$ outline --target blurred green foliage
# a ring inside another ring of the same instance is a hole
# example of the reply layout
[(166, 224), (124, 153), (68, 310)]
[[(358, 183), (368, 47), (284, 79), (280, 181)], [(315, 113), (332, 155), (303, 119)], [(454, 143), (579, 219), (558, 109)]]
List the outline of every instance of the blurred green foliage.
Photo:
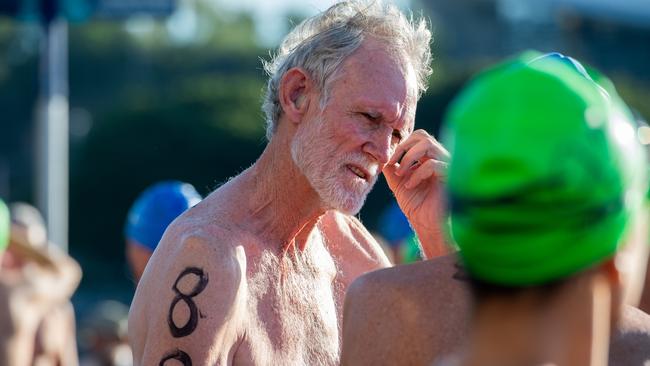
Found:
[[(197, 42), (177, 44), (163, 39), (164, 29), (156, 29), (146, 37), (132, 36), (117, 24), (88, 24), (71, 30), (70, 53), (70, 94), (71, 108), (79, 107), (88, 110), (92, 118), (92, 127), (89, 134), (72, 145), (70, 247), (73, 254), (94, 271), (85, 271), (84, 284), (112, 286), (127, 278), (128, 272), (124, 259), (122, 228), (128, 208), (143, 189), (160, 179), (177, 179), (190, 182), (204, 195), (252, 163), (264, 148), (262, 113), (259, 107), (264, 78), (258, 58), (267, 51), (255, 47), (251, 20), (243, 17), (226, 25), (213, 13), (216, 34), (230, 34), (211, 37)], [(115, 269), (121, 269), (120, 276), (115, 276)]]
[[(147, 186), (160, 179), (178, 179), (190, 182), (204, 195), (254, 162), (265, 145), (263, 120), (259, 105), (265, 78), (259, 59), (269, 52), (256, 46), (252, 20), (245, 15), (228, 16), (204, 5), (198, 12), (198, 35), (190, 41), (179, 42), (170, 37), (164, 23), (156, 22), (145, 32), (129, 32), (123, 23), (97, 22), (70, 26), (69, 53), (70, 106), (71, 110), (70, 251), (82, 264), (84, 275), (81, 291), (125, 293), (123, 300), (129, 301), (132, 286), (124, 259), (124, 241), (122, 231), (126, 213), (136, 196)], [(7, 57), (0, 57), (0, 97), (2, 136), (0, 156), (6, 156), (10, 163), (11, 183), (10, 199), (34, 202), (34, 110), (38, 89), (38, 41), (22, 45), (37, 28), (22, 26), (1, 18), (0, 23), (0, 51)]]

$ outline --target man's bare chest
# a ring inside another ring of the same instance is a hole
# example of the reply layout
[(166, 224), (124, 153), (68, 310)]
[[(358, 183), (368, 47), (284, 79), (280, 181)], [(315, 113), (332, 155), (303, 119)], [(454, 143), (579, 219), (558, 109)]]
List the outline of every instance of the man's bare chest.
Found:
[(325, 365), (338, 363), (339, 338), (337, 310), (339, 300), (336, 296), (335, 282), (336, 270), (334, 262), (324, 248), (311, 248), (311, 251), (298, 256), (281, 258), (267, 253), (255, 259), (247, 271), (247, 318), (244, 323), (246, 335), (239, 348), (235, 360), (242, 364), (271, 365), (279, 364), (296, 365)]

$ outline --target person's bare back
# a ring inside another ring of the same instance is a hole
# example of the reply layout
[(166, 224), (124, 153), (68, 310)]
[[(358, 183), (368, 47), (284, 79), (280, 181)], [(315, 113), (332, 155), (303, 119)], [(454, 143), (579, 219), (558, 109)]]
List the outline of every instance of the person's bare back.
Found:
[(363, 276), (353, 283), (346, 298), (343, 329), (342, 365), (369, 365), (384, 364), (429, 365), (438, 357), (452, 352), (461, 344), (469, 326), (469, 293), (463, 283), (463, 273), (457, 264), (458, 260), (454, 254), (443, 257), (378, 271)]
[[(380, 364), (429, 365), (459, 351), (469, 333), (471, 310), (471, 296), (460, 260), (454, 253), (439, 258), (377, 271), (364, 275), (351, 285), (345, 304), (341, 365), (375, 365)], [(625, 306), (617, 332), (612, 336), (609, 365), (642, 366), (650, 359), (650, 315), (630, 306)]]

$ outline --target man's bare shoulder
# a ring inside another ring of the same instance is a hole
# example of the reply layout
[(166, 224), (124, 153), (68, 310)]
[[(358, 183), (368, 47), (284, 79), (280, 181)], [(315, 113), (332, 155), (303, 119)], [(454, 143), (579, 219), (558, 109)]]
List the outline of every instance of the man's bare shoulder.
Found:
[(348, 295), (354, 300), (362, 303), (362, 305), (381, 304), (376, 308), (382, 308), (386, 311), (393, 311), (384, 307), (384, 303), (395, 303), (399, 306), (403, 299), (412, 305), (421, 304), (429, 308), (432, 302), (443, 300), (440, 295), (445, 293), (445, 302), (457, 297), (465, 300), (468, 294), (465, 282), (464, 273), (456, 255), (452, 254), (434, 259), (379, 270), (365, 274), (352, 283)]
[[(180, 361), (179, 357), (189, 357), (196, 364), (206, 364), (221, 363), (223, 357), (227, 357), (239, 335), (245, 306), (241, 289), (246, 269), (246, 259), (243, 247), (238, 244), (238, 239), (222, 228), (196, 225), (186, 218), (180, 218), (168, 229), (151, 259), (138, 285), (129, 316), (129, 335), (136, 363), (144, 365), (163, 363), (167, 356)], [(215, 349), (214, 344), (219, 344), (223, 348)]]
[(457, 264), (458, 260), (454, 254), (430, 260), (376, 271), (362, 276), (353, 283), (347, 293), (344, 309), (342, 365), (369, 365), (379, 363), (429, 364), (439, 356), (453, 352), (467, 330), (470, 301), (462, 270)]
[(320, 221), (329, 244), (330, 249), (334, 254), (339, 253), (343, 253), (347, 256), (353, 251), (367, 259), (376, 262), (379, 268), (391, 265), (381, 246), (360, 221), (359, 219), (353, 216), (345, 214), (335, 210), (329, 210)]
[(155, 252), (150, 261), (157, 265), (171, 256), (174, 260), (186, 257), (190, 258), (207, 255), (212, 256), (217, 260), (227, 254), (232, 254), (233, 250), (248, 240), (243, 239), (244, 234), (233, 220), (234, 213), (232, 209), (235, 205), (230, 198), (221, 191), (232, 190), (230, 182), (212, 193), (197, 205), (187, 210), (171, 223), (165, 232)]
[(336, 210), (330, 210), (325, 213), (321, 219), (321, 224), (327, 234), (334, 236), (338, 236), (350, 238), (355, 238), (362, 241), (368, 240), (368, 236), (372, 237), (363, 224), (355, 216), (348, 215)]
[(609, 365), (615, 366), (619, 365), (642, 366), (646, 365), (650, 358), (650, 315), (638, 309), (631, 306), (624, 306), (617, 330), (612, 335), (609, 359)]

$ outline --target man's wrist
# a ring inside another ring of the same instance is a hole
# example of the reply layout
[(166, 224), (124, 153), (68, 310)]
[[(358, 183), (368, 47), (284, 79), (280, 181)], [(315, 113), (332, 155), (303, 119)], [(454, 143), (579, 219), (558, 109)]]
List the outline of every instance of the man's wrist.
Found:
[(421, 244), (423, 253), (426, 259), (430, 259), (444, 255), (445, 255), (453, 251), (451, 247), (446, 242), (446, 235), (440, 223), (433, 225), (420, 225), (420, 227), (412, 226)]

